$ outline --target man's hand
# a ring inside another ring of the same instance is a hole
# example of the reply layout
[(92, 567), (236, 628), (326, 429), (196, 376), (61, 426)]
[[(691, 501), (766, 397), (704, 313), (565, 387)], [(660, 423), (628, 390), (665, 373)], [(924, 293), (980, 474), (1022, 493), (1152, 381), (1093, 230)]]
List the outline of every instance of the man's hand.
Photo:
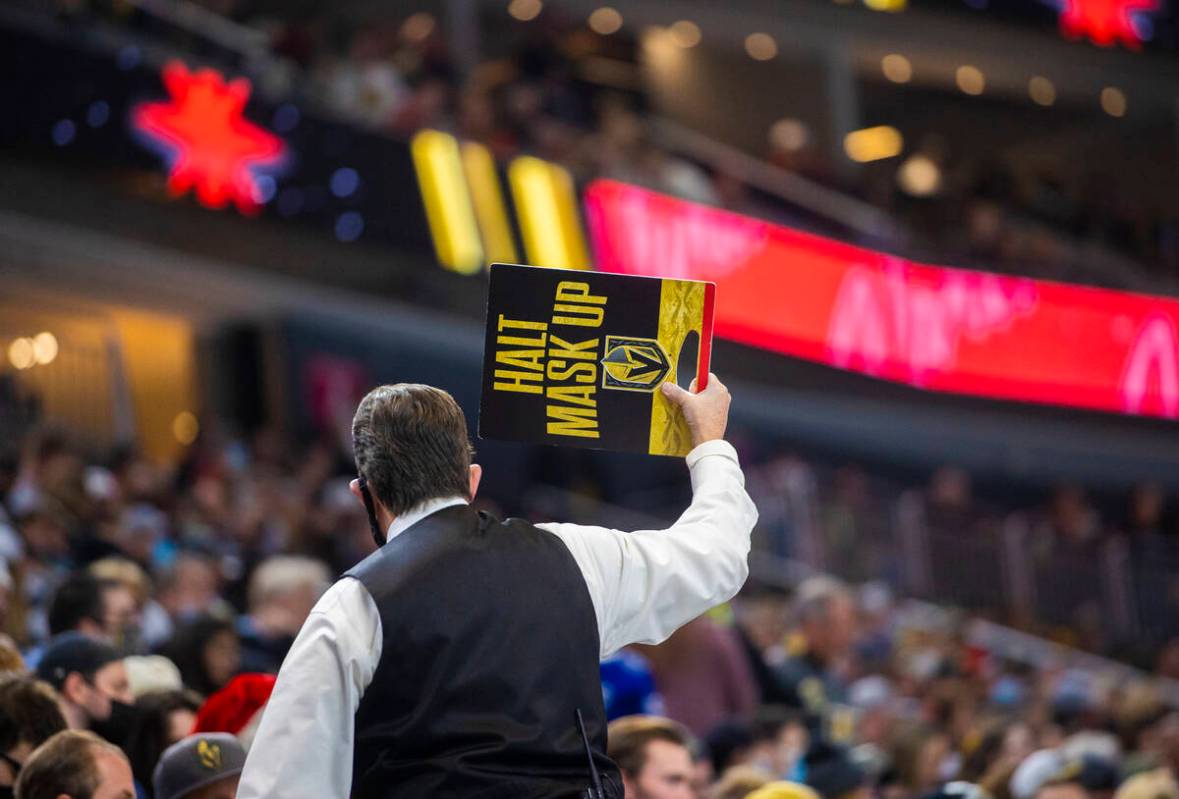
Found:
[(731, 398), (728, 389), (710, 372), (707, 387), (704, 391), (696, 393), (696, 379), (691, 382), (690, 392), (683, 389), (670, 380), (662, 384), (661, 390), (666, 398), (681, 409), (689, 429), (694, 447), (711, 440), (722, 439), (726, 429)]

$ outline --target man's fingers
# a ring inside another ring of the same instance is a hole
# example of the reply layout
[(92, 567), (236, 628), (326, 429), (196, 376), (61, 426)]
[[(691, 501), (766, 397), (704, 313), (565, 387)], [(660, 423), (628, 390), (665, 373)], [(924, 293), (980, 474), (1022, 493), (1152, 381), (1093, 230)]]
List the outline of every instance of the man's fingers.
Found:
[(661, 389), (665, 397), (677, 405), (682, 405), (684, 401), (690, 394), (680, 387), (673, 381), (668, 380), (661, 385)]

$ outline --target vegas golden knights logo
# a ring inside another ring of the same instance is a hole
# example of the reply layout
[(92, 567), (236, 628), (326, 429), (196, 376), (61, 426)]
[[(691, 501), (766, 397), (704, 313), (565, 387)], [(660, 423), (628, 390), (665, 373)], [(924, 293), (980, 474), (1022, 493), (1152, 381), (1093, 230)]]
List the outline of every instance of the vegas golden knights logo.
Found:
[(601, 362), (603, 369), (602, 388), (647, 392), (652, 392), (665, 380), (671, 369), (670, 360), (658, 340), (650, 338), (637, 338), (617, 336), (606, 336), (605, 355)]
[(206, 740), (202, 740), (198, 742), (197, 752), (199, 761), (202, 766), (208, 770), (215, 771), (221, 769), (222, 759), (221, 747), (216, 743), (211, 743)]

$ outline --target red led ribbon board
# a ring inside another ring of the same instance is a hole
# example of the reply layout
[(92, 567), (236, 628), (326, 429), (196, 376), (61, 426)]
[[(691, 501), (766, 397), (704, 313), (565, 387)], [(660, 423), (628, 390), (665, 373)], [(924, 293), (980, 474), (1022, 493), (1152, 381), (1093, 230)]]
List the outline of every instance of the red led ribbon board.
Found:
[(1096, 45), (1107, 47), (1119, 43), (1132, 50), (1141, 50), (1142, 40), (1134, 26), (1133, 15), (1140, 13), (1151, 13), (1159, 10), (1161, 0), (1062, 0), (1059, 22), (1061, 32), (1068, 38), (1087, 38)]
[(586, 212), (599, 270), (716, 282), (715, 333), (722, 338), (928, 390), (1170, 418), (1179, 418), (1179, 300), (925, 265), (614, 182), (598, 180), (585, 193)]
[(170, 101), (141, 103), (132, 110), (131, 124), (148, 144), (162, 152), (169, 166), (168, 189), (177, 196), (194, 189), (199, 203), (211, 208), (223, 208), (232, 200), (243, 214), (256, 212), (265, 199), (256, 180), (260, 174), (278, 169), (283, 161), (286, 148), (281, 138), (247, 120), (243, 113), (252, 88), (244, 77), (228, 81), (212, 69), (201, 69), (191, 73), (180, 61), (170, 61), (163, 69), (162, 80), (170, 96)]

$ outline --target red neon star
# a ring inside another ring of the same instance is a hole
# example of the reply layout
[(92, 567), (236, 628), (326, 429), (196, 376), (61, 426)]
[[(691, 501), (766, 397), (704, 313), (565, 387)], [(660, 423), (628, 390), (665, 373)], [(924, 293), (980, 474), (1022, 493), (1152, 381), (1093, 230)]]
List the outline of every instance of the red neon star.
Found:
[(1136, 13), (1149, 13), (1159, 10), (1161, 0), (1064, 0), (1059, 20), (1061, 32), (1069, 38), (1086, 37), (1095, 44), (1106, 48), (1118, 42), (1133, 50), (1141, 49), (1141, 39), (1133, 25), (1132, 15)]
[(169, 163), (168, 189), (177, 197), (194, 188), (199, 202), (210, 208), (224, 208), (232, 199), (243, 214), (258, 211), (262, 197), (256, 174), (277, 168), (284, 158), (285, 145), (281, 138), (245, 119), (242, 113), (251, 91), (249, 80), (239, 78), (226, 82), (223, 76), (209, 68), (191, 72), (180, 61), (170, 61), (162, 70), (162, 80), (171, 98), (168, 102), (140, 103), (133, 111), (131, 124), (154, 144), (162, 148)]

